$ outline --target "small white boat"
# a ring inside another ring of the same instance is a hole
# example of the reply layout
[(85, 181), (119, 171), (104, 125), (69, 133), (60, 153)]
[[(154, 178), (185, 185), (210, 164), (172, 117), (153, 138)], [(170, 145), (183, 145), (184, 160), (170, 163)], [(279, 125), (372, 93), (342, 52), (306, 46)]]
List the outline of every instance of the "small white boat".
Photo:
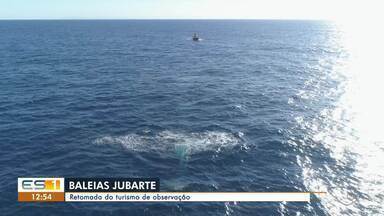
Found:
[(192, 38), (193, 41), (198, 41), (201, 39), (199, 37), (195, 32)]

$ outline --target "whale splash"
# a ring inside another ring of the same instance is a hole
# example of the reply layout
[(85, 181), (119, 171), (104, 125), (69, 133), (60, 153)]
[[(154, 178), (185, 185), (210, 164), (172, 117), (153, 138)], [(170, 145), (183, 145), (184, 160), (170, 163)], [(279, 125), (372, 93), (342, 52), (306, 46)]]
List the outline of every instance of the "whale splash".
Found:
[(143, 152), (173, 152), (180, 158), (186, 158), (191, 155), (196, 154), (200, 152), (211, 151), (218, 153), (226, 149), (230, 149), (241, 144), (245, 144), (242, 141), (243, 133), (232, 133), (216, 131), (211, 131), (196, 133), (191, 133), (175, 132), (166, 130), (155, 134), (141, 135), (133, 133), (120, 136), (106, 136), (95, 139), (93, 143), (101, 145), (119, 145), (128, 151)]

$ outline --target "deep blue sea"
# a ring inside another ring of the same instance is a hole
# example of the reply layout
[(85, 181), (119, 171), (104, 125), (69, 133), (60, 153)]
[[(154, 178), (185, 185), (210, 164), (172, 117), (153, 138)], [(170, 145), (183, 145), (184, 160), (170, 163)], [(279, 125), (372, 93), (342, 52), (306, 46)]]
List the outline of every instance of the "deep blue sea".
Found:
[[(355, 112), (348, 96), (355, 85), (347, 67), (351, 54), (344, 43), (343, 32), (333, 23), (319, 21), (217, 20), (179, 20), (144, 20), (74, 21), (0, 21), (0, 215), (324, 215), (382, 215), (384, 198), (382, 166), (368, 172), (369, 162), (384, 151), (384, 142), (375, 140), (359, 148), (363, 135), (353, 122)], [(324, 191), (328, 194), (318, 201), (307, 203), (54, 203), (17, 203), (17, 178), (22, 176), (92, 177), (160, 177), (162, 191), (249, 191), (260, 192)], [(203, 38), (196, 43), (190, 39), (195, 31)], [(371, 150), (370, 160), (358, 149)]]

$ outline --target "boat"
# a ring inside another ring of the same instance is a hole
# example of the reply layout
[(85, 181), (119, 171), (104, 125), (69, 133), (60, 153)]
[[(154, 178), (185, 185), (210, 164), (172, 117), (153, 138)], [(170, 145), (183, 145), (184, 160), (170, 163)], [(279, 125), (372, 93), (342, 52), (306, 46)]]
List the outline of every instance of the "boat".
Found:
[(195, 32), (192, 38), (193, 41), (198, 41), (201, 39), (199, 37)]

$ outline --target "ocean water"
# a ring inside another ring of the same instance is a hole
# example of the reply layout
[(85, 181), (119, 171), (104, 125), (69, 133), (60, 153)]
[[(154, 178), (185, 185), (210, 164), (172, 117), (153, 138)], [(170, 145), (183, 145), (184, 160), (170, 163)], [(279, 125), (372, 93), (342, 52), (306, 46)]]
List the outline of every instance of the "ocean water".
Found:
[[(363, 86), (378, 87), (373, 79), (366, 78), (369, 71), (354, 67), (354, 54), (345, 36), (349, 34), (334, 23), (315, 21), (230, 21), (166, 21), (100, 21), (0, 21), (0, 209), (2, 215), (271, 215), (383, 215), (383, 166), (384, 140), (378, 128), (369, 127), (378, 117), (379, 108), (373, 109), (367, 95), (371, 91)], [(316, 202), (306, 203), (68, 203), (45, 204), (17, 202), (17, 176), (100, 177), (160, 177), (162, 191), (324, 191), (328, 194)], [(191, 41), (191, 35), (197, 31), (203, 39), (198, 42)]]

